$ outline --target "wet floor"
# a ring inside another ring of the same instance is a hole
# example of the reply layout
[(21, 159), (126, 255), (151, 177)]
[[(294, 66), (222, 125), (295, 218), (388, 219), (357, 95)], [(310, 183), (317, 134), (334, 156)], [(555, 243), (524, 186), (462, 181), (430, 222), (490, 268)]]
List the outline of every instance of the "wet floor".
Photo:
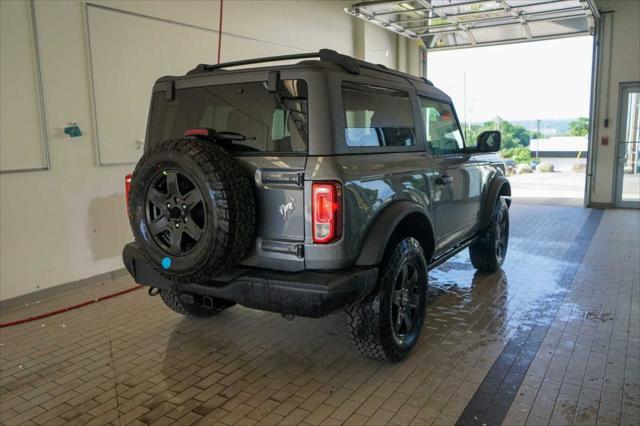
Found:
[[(427, 323), (415, 353), (402, 364), (390, 365), (364, 359), (351, 349), (343, 312), (320, 320), (298, 318), (291, 322), (275, 314), (234, 307), (213, 318), (201, 320), (184, 319), (141, 291), (50, 318), (0, 331), (0, 422), (7, 425), (69, 423), (167, 424), (176, 421), (182, 424), (363, 424), (550, 424), (637, 424), (640, 420), (640, 268), (640, 213), (627, 211), (592, 211), (581, 207), (514, 206), (511, 211), (511, 241), (503, 271), (491, 275), (475, 272), (465, 251), (431, 273)], [(41, 303), (2, 313), (2, 322), (84, 299), (86, 293), (103, 294), (132, 285), (128, 277), (81, 292), (77, 291)]]

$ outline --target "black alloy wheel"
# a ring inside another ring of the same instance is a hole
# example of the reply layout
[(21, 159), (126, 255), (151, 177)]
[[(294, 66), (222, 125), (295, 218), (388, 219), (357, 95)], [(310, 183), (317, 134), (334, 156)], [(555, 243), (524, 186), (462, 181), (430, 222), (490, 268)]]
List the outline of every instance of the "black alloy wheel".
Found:
[(507, 254), (509, 238), (509, 207), (505, 199), (500, 198), (497, 202), (493, 211), (491, 221), (488, 226), (469, 247), (470, 260), (475, 268), (482, 271), (491, 273), (495, 272), (501, 268), (505, 260)]
[(509, 228), (509, 216), (501, 210), (501, 211), (497, 220), (498, 222), (496, 228), (496, 253), (497, 263), (502, 266), (506, 254), (508, 246)]
[(377, 288), (363, 300), (347, 308), (347, 321), (352, 341), (356, 349), (365, 356), (388, 362), (398, 362), (406, 357), (417, 344), (425, 322), (426, 308), (428, 296), (428, 278), (427, 263), (424, 252), (419, 242), (414, 237), (394, 237), (391, 241), (389, 250), (380, 266)]
[(422, 320), (418, 311), (420, 286), (418, 284), (421, 277), (420, 267), (415, 256), (404, 259), (403, 265), (399, 268), (394, 281), (394, 288), (391, 301), (391, 326), (394, 339), (398, 345), (403, 345), (416, 339), (416, 332), (419, 324)]
[(183, 171), (169, 170), (163, 170), (153, 178), (146, 192), (146, 217), (152, 237), (158, 246), (165, 252), (174, 256), (185, 256), (192, 252), (201, 240), (207, 224), (207, 217), (202, 192), (191, 177)]

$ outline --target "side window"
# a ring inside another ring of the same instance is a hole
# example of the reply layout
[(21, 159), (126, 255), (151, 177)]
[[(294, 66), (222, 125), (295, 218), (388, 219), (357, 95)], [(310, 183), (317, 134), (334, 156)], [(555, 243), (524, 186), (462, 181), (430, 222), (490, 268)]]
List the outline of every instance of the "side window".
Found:
[(420, 97), (421, 115), (424, 121), (426, 134), (425, 138), (434, 155), (454, 154), (464, 151), (464, 143), (458, 122), (449, 104)]
[(353, 147), (391, 147), (414, 146), (416, 142), (414, 122), (410, 98), (408, 92), (349, 82), (343, 82), (342, 90), (345, 118), (345, 139), (348, 146)]
[(272, 125), (271, 130), (271, 138), (274, 140), (280, 140), (290, 136), (287, 127), (287, 115), (284, 109), (276, 109), (273, 113)]

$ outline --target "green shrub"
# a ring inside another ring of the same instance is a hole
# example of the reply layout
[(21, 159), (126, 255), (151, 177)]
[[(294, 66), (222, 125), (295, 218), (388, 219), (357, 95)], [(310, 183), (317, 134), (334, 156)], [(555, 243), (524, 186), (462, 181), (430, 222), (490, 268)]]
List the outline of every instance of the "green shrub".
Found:
[(505, 159), (511, 159), (517, 164), (523, 164), (521, 163), (529, 164), (531, 160), (531, 151), (526, 147), (515, 147), (511, 148), (506, 148), (501, 150), (500, 153), (501, 157)]

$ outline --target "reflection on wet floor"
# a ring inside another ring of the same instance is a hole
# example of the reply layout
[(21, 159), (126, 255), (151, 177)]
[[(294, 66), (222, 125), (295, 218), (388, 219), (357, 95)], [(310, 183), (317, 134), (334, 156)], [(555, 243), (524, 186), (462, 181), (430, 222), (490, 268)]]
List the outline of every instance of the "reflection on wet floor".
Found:
[[(617, 245), (590, 257), (588, 265), (581, 261), (590, 242), (584, 226), (594, 221), (589, 209), (515, 205), (511, 210), (511, 240), (504, 270), (493, 274), (475, 272), (465, 251), (430, 273), (430, 296), (426, 326), (414, 353), (404, 362), (393, 366), (364, 359), (351, 349), (343, 312), (318, 320), (299, 318), (289, 322), (278, 315), (236, 306), (213, 318), (198, 320), (183, 318), (169, 311), (157, 297), (150, 299), (143, 290), (34, 323), (0, 331), (0, 423), (9, 425), (30, 423), (123, 424), (133, 423), (266, 424), (321, 424), (360, 423), (434, 424), (475, 423), (474, 416), (492, 425), (503, 417), (506, 424), (548, 424), (552, 417), (559, 423), (589, 421), (637, 424), (640, 417), (638, 376), (640, 369), (639, 309), (629, 302), (639, 298), (638, 269), (631, 259), (621, 265), (620, 252), (636, 256), (638, 235), (630, 232), (637, 217), (615, 216), (617, 222), (607, 221), (597, 244), (604, 245), (613, 238)], [(28, 315), (38, 308), (34, 305), (6, 315)], [(75, 293), (58, 298), (57, 303), (77, 301)], [(130, 280), (123, 278), (110, 286), (130, 286)], [(621, 234), (618, 221), (628, 228)]]

